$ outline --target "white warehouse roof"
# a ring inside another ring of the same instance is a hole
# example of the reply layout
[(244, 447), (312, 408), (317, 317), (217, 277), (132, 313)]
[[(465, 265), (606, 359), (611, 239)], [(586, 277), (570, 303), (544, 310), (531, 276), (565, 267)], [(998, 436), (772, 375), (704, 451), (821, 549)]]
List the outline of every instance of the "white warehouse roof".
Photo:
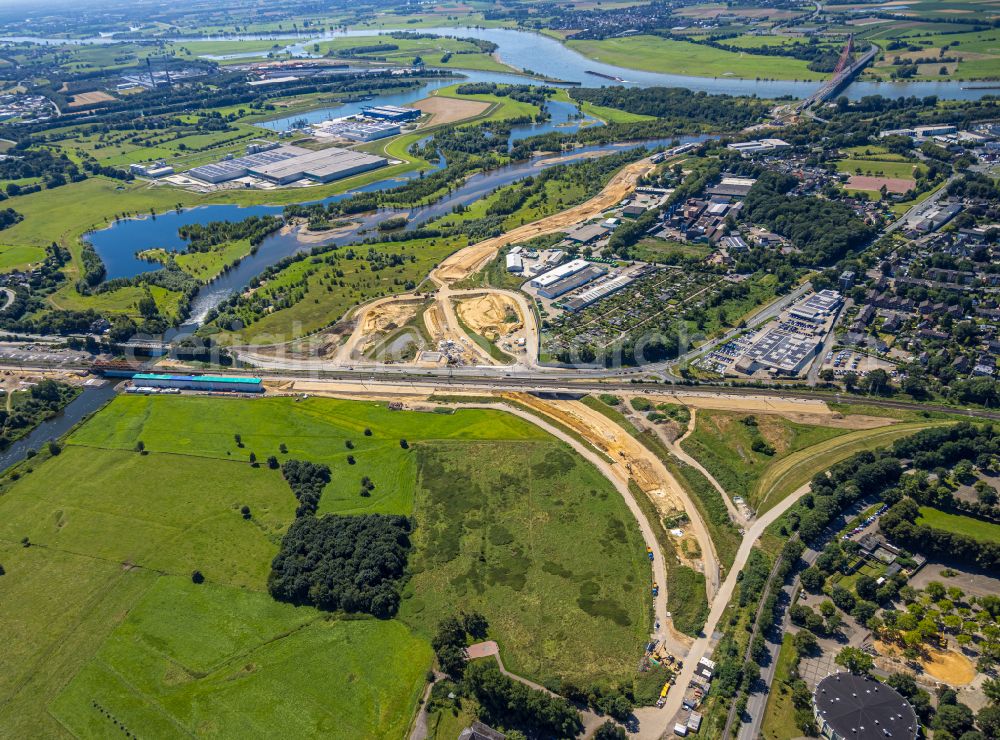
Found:
[(574, 274), (586, 268), (589, 264), (586, 260), (580, 259), (576, 259), (559, 266), (537, 277), (530, 282), (532, 286), (538, 288), (544, 288), (564, 278)]

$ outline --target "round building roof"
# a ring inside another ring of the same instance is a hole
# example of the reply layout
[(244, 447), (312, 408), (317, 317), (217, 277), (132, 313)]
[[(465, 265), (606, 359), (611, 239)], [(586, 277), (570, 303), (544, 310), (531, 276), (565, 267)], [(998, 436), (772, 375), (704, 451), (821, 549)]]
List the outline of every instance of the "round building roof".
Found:
[(839, 736), (848, 740), (916, 740), (919, 726), (915, 711), (904, 697), (891, 687), (872, 679), (845, 672), (840, 672), (824, 678), (817, 686), (814, 699), (819, 718), (827, 723)]

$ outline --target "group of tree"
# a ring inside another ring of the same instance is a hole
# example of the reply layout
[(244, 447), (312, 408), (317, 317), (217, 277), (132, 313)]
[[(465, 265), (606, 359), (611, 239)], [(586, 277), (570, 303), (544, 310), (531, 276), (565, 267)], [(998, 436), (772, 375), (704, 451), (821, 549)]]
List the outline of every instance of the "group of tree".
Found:
[(431, 643), (441, 670), (453, 679), (458, 680), (464, 675), (467, 659), (466, 648), (469, 638), (480, 640), (486, 637), (489, 625), (485, 617), (477, 612), (466, 613), (462, 612), (458, 617), (452, 616), (447, 617), (440, 622), (436, 633)]
[(795, 259), (802, 264), (821, 265), (836, 262), (849, 252), (867, 245), (877, 233), (876, 229), (858, 217), (849, 205), (816, 196), (793, 196), (788, 194), (799, 182), (792, 176), (767, 170), (761, 176), (750, 190), (744, 202), (744, 215), (749, 221), (766, 225), (771, 230), (790, 240), (800, 253)]
[(958, 560), (973, 563), (987, 570), (995, 570), (1000, 568), (1000, 543), (977, 538), (971, 535), (943, 530), (917, 521), (920, 513), (918, 504), (912, 498), (903, 498), (891, 507), (880, 519), (880, 531), (894, 542), (911, 550), (923, 553), (953, 557)]
[(252, 216), (238, 222), (216, 221), (205, 224), (191, 224), (182, 226), (177, 230), (180, 237), (188, 242), (187, 252), (208, 252), (216, 245), (247, 239), (252, 246), (260, 245), (264, 238), (280, 228), (284, 222), (280, 216)]
[(705, 124), (713, 127), (717, 130), (737, 130), (759, 120), (767, 111), (767, 105), (764, 101), (749, 97), (737, 97), (726, 95), (712, 95), (683, 88), (652, 87), (644, 88), (628, 88), (621, 86), (604, 87), (585, 87), (571, 88), (570, 95), (575, 101), (588, 102), (597, 106), (613, 108), (636, 114), (672, 119), (682, 118), (690, 123)]
[(324, 487), (331, 481), (331, 469), (325, 464), (289, 459), (282, 466), (282, 473), (292, 490), (298, 502), (296, 517), (311, 515), (316, 513)]
[(530, 737), (552, 737), (569, 738), (576, 737), (584, 728), (579, 714), (567, 700), (530, 687), (503, 674), (494, 662), (479, 661), (466, 667), (463, 683), (466, 691), (478, 702), (481, 719), (492, 726), (519, 730)]
[(269, 591), (275, 599), (296, 604), (311, 604), (324, 610), (367, 613), (381, 618), (391, 618), (397, 612), (400, 600), (399, 585), (405, 574), (411, 543), (412, 522), (406, 517), (397, 515), (368, 514), (361, 516), (298, 516), (283, 537), (280, 550), (274, 559), (268, 581)]
[(11, 208), (6, 208), (4, 209), (0, 209), (0, 230), (3, 230), (23, 220), (23, 215)]
[(10, 410), (0, 407), (0, 449), (4, 449), (12, 442), (28, 433), (41, 422), (57, 413), (79, 394), (79, 389), (65, 383), (49, 379), (43, 379), (26, 392), (15, 392), (10, 400)]

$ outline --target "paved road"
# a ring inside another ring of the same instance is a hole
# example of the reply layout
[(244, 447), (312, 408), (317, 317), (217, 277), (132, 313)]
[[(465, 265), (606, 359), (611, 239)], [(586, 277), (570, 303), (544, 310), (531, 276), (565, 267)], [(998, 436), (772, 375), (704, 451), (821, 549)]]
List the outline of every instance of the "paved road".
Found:
[[(671, 722), (680, 709), (685, 690), (693, 678), (694, 670), (699, 660), (707, 654), (710, 642), (725, 609), (734, 593), (738, 575), (746, 563), (753, 546), (768, 526), (781, 516), (787, 509), (809, 490), (808, 484), (799, 488), (778, 505), (756, 520), (747, 532), (738, 550), (735, 561), (713, 602), (701, 637), (697, 638), (684, 661), (683, 667), (675, 682), (675, 689), (668, 694), (667, 701), (663, 709), (643, 709), (636, 712), (640, 719), (640, 737), (657, 738), (671, 730)], [(646, 730), (643, 725), (651, 727)]]

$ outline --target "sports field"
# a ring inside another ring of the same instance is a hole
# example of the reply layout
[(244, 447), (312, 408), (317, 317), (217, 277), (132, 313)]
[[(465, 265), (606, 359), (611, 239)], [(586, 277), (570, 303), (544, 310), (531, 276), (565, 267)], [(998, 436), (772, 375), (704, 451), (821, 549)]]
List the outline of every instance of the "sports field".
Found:
[[(439, 617), (465, 608), (484, 610), (511, 666), (535, 677), (627, 678), (648, 629), (648, 565), (635, 523), (611, 486), (570, 450), (525, 421), (495, 410), (464, 410), (451, 414), (388, 411), (384, 405), (313, 398), (215, 399), (200, 397), (119, 397), (70, 437), (60, 455), (20, 466), (19, 478), (0, 481), (0, 562), (4, 567), (0, 625), (8, 646), (0, 654), (0, 736), (19, 737), (74, 735), (97, 738), (120, 732), (161, 736), (405, 737), (432, 658), (429, 640)], [(418, 523), (401, 619), (354, 619), (274, 602), (266, 591), (267, 574), (283, 533), (294, 517), (295, 499), (280, 472), (265, 464), (269, 455), (328, 463), (334, 475), (322, 498), (321, 512), (412, 512)], [(447, 462), (449, 474), (433, 485), (426, 474), (428, 455)], [(360, 494), (362, 476), (376, 483), (370, 498)], [(581, 553), (580, 544), (597, 532), (595, 546)], [(193, 584), (192, 571), (204, 573), (205, 583)], [(457, 508), (463, 518), (442, 516)], [(146, 455), (133, 451), (142, 439)], [(262, 464), (248, 463), (251, 451)]]

